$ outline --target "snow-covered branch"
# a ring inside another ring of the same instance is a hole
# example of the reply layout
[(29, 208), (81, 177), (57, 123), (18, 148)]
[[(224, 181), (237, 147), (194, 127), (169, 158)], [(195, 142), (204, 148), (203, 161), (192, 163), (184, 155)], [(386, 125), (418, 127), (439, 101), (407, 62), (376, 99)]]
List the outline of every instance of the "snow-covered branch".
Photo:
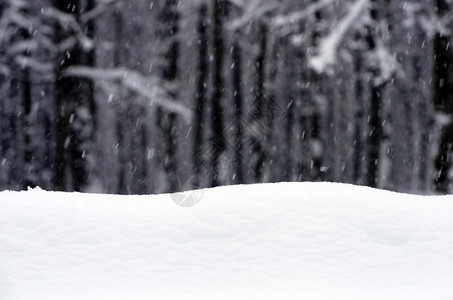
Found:
[[(79, 23), (73, 15), (62, 12), (60, 10), (50, 7), (48, 7), (44, 9), (43, 8), (41, 13), (45, 16), (54, 19), (59, 22), (61, 27), (68, 29), (73, 32), (68, 39), (64, 41), (59, 47), (59, 51), (65, 51), (69, 49), (77, 42), (86, 50), (91, 50), (93, 47), (93, 43), (91, 39), (87, 37), (84, 31)], [(75, 36), (76, 40), (73, 40)]]
[(65, 72), (64, 76), (82, 77), (100, 81), (114, 81), (118, 82), (123, 86), (135, 92), (150, 101), (149, 104), (154, 105), (155, 104), (171, 112), (177, 113), (182, 116), (187, 120), (190, 120), (192, 116), (192, 111), (187, 107), (179, 103), (172, 100), (168, 95), (168, 91), (163, 86), (162, 82), (155, 76), (145, 76), (136, 71), (121, 68), (115, 69), (104, 69), (84, 67), (73, 67)]
[(396, 59), (382, 43), (383, 42), (379, 41), (377, 43), (376, 49), (370, 53), (366, 57), (367, 63), (375, 69), (379, 70), (379, 75), (374, 78), (373, 85), (377, 86), (385, 84), (391, 80), (395, 73), (403, 74), (405, 72), (397, 72), (401, 69), (396, 67), (399, 65)]
[(10, 74), (10, 70), (8, 66), (0, 62), (0, 74), (4, 76), (9, 76)]
[(51, 7), (45, 7), (41, 9), (41, 14), (46, 17), (56, 20), (63, 28), (68, 28), (78, 33), (82, 31), (77, 21), (73, 15), (66, 13), (63, 12), (55, 8)]
[(256, 0), (255, 1), (251, 1), (246, 4), (237, 2), (236, 5), (240, 5), (243, 7), (244, 11), (243, 15), (239, 18), (230, 22), (227, 26), (230, 30), (235, 30), (249, 23), (255, 19), (259, 18), (274, 10), (279, 7), (279, 4), (274, 2), (262, 3), (264, 1)]
[(356, 20), (361, 16), (362, 12), (367, 5), (369, 0), (356, 0), (355, 4), (352, 4), (347, 15), (335, 26), (335, 30), (331, 31), (330, 34), (321, 40), (317, 55), (310, 58), (309, 62), (311, 66), (316, 72), (321, 73), (325, 72), (328, 67), (335, 64), (337, 55), (338, 49), (341, 43), (348, 31), (352, 26), (355, 20)]
[(29, 68), (32, 70), (41, 74), (52, 73), (53, 71), (53, 65), (50, 63), (43, 63), (36, 60), (27, 56), (21, 55), (17, 55), (14, 57), (14, 61), (22, 68)]
[(7, 51), (8, 54), (13, 55), (26, 52), (35, 51), (38, 49), (38, 42), (35, 40), (30, 39), (26, 39), (26, 40), (19, 41), (10, 45)]
[(437, 25), (437, 31), (442, 35), (446, 36), (451, 35), (452, 32), (451, 27), (452, 27), (450, 23), (452, 23), (453, 21), (453, 13), (449, 13), (438, 20)]
[(95, 19), (105, 13), (106, 9), (115, 5), (125, 0), (98, 0), (97, 2), (98, 4), (92, 9), (88, 11), (83, 13), (80, 17), (80, 21), (84, 24)]
[(308, 6), (302, 10), (291, 13), (286, 15), (282, 15), (274, 17), (272, 21), (272, 25), (276, 27), (280, 27), (291, 24), (296, 23), (312, 15), (317, 11), (333, 3), (335, 1), (333, 0), (322, 0), (320, 1), (315, 3)]

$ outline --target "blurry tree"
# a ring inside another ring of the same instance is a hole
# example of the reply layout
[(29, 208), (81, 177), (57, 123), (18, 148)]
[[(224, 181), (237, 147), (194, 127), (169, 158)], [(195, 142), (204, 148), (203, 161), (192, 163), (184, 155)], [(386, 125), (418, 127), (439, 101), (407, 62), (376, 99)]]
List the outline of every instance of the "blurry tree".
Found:
[(257, 38), (257, 46), (258, 52), (254, 60), (255, 64), (255, 85), (253, 91), (253, 101), (250, 116), (250, 125), (254, 130), (250, 132), (252, 148), (251, 151), (251, 182), (261, 182), (264, 174), (264, 165), (266, 161), (266, 132), (268, 129), (268, 119), (271, 112), (270, 105), (271, 100), (267, 98), (265, 82), (266, 84), (266, 59), (268, 47), (268, 26), (264, 20), (256, 20), (257, 25), (255, 30)]
[[(125, 119), (127, 118), (126, 103), (125, 104), (126, 98), (124, 94), (123, 88), (119, 85), (116, 92), (115, 103), (115, 126), (116, 131), (118, 158), (117, 156), (118, 164), (118, 183), (116, 189), (116, 193), (121, 194), (128, 194), (127, 171), (127, 155)], [(120, 5), (116, 5), (113, 11), (114, 45), (113, 56), (113, 66), (118, 68), (122, 66), (122, 62), (124, 58), (124, 24), (122, 6)]]
[(367, 44), (368, 60), (367, 70), (369, 77), (370, 105), (369, 120), (369, 131), (367, 145), (368, 152), (367, 155), (367, 179), (366, 184), (371, 187), (378, 187), (379, 181), (379, 168), (381, 164), (381, 149), (383, 137), (382, 119), (384, 90), (389, 80), (388, 73), (382, 59), (382, 51), (385, 51), (382, 39), (380, 39), (380, 32), (382, 24), (381, 20), (382, 16), (381, 7), (377, 0), (370, 0), (369, 16), (370, 18), (365, 28), (365, 39)]
[[(435, 0), (435, 5), (421, 0), (394, 2), (387, 0), (199, 0), (195, 1), (49, 0), (26, 1), (3, 0), (0, 6), (0, 189), (21, 189), (34, 185), (61, 190), (98, 191), (124, 193), (163, 192), (189, 188), (184, 181), (200, 187), (234, 183), (296, 180), (349, 182), (404, 191), (430, 192), (429, 179), (432, 170), (436, 169), (435, 189), (440, 192), (449, 192), (449, 171), (453, 144), (452, 105), (453, 90), (451, 32), (451, 0)], [(435, 154), (430, 144), (439, 135), (439, 148), (434, 167), (428, 162)], [(431, 125), (436, 108), (438, 126)], [(444, 126), (440, 135), (432, 130)]]
[(448, 121), (443, 127), (440, 136), (437, 155), (435, 159), (435, 166), (437, 175), (434, 181), (435, 187), (438, 192), (445, 193), (449, 191), (449, 172), (451, 164), (451, 154), (453, 146), (453, 123), (452, 119), (453, 109), (453, 47), (451, 47), (451, 33), (452, 15), (451, 4), (446, 0), (435, 0), (435, 10), (437, 17), (438, 29), (437, 27), (434, 37), (434, 52), (433, 97), (434, 107), (437, 112), (444, 114)]
[[(69, 171), (72, 180), (70, 188), (76, 191), (82, 191), (87, 187), (89, 174), (87, 160), (90, 149), (90, 139), (93, 135), (93, 125), (92, 106), (93, 88), (86, 80), (67, 76), (66, 71), (77, 65), (81, 65), (90, 60), (87, 52), (91, 51), (91, 42), (85, 33), (79, 21), (81, 14), (86, 8), (80, 0), (59, 0), (54, 3), (56, 11), (52, 12), (55, 22), (55, 33), (54, 43), (58, 49), (55, 59), (55, 108), (55, 132), (54, 189), (59, 190), (65, 190), (69, 189), (67, 177)], [(88, 33), (92, 35), (94, 28), (88, 28)]]
[[(158, 31), (158, 35), (163, 46), (161, 73), (161, 77), (168, 86), (172, 100), (175, 101), (178, 99), (178, 87), (179, 63), (180, 47), (178, 34), (179, 32), (179, 24), (178, 1), (174, 0), (165, 0), (161, 9), (159, 16)], [(167, 191), (172, 192), (177, 191), (179, 187), (178, 176), (177, 152), (176, 127), (176, 113), (172, 112), (165, 112), (159, 106), (157, 114), (157, 124), (161, 129), (164, 146), (162, 147), (163, 153), (163, 168), (166, 174), (168, 185)]]
[(220, 184), (219, 180), (220, 174), (220, 163), (221, 155), (226, 151), (226, 139), (224, 129), (224, 119), (225, 111), (223, 102), (225, 87), (223, 75), (224, 57), (224, 32), (223, 25), (226, 14), (226, 0), (213, 0), (213, 15), (212, 19), (213, 25), (213, 30), (212, 34), (213, 42), (213, 90), (211, 100), (211, 115), (212, 129), (211, 145), (212, 149), (210, 165), (210, 186), (214, 187)]
[(207, 90), (209, 70), (208, 69), (208, 42), (209, 44), (207, 28), (207, 5), (203, 3), (199, 5), (198, 17), (197, 32), (198, 44), (198, 57), (196, 73), (196, 85), (194, 113), (194, 120), (193, 118), (194, 128), (193, 155), (193, 170), (194, 176), (193, 185), (197, 187), (201, 185), (202, 165), (204, 165), (203, 153), (204, 143), (205, 143), (204, 136), (206, 129), (205, 118)]
[(233, 168), (233, 182), (239, 184), (244, 183), (243, 157), (244, 139), (243, 108), (244, 110), (243, 83), (242, 58), (242, 48), (240, 44), (240, 30), (236, 30), (233, 34), (233, 38), (230, 51), (232, 63), (231, 68), (232, 79), (233, 101), (232, 101), (234, 109), (233, 115), (234, 127), (234, 134), (233, 132), (234, 140), (233, 145), (234, 149)]

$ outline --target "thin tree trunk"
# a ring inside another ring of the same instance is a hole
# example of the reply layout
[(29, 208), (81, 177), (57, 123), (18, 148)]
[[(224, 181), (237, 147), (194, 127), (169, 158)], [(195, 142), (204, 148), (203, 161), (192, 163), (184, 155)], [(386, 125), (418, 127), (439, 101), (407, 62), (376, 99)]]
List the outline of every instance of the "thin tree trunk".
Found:
[[(90, 133), (87, 139), (88, 146), (86, 151), (90, 152), (85, 157), (90, 157), (93, 159), (86, 159), (87, 162), (92, 161), (96, 161), (99, 159), (97, 143), (98, 119), (98, 111), (95, 92), (95, 80), (86, 79), (87, 92), (86, 96), (87, 100), (87, 105), (90, 117), (88, 121), (90, 128)], [(96, 48), (92, 47), (91, 49), (87, 50), (85, 54), (86, 58), (86, 67), (96, 67)], [(86, 34), (88, 38), (95, 42), (96, 38), (96, 25), (94, 20), (89, 20), (86, 25)], [(95, 166), (87, 164), (88, 179), (93, 179), (90, 177), (94, 176), (99, 177), (98, 171)], [(85, 10), (88, 11), (95, 9), (95, 0), (86, 0), (86, 6)]]
[[(416, 91), (420, 94), (418, 105), (416, 108), (417, 112), (420, 132), (419, 149), (420, 160), (418, 167), (418, 190), (424, 192), (428, 191), (428, 181), (430, 171), (429, 158), (430, 158), (429, 151), (430, 133), (431, 127), (430, 123), (431, 117), (428, 101), (424, 95), (422, 76), (422, 65), (420, 56), (416, 55), (412, 61), (414, 74), (414, 78), (413, 80), (416, 87)], [(423, 33), (420, 40), (424, 40), (425, 37)], [(421, 28), (417, 29), (421, 31)]]
[(356, 78), (355, 79), (354, 91), (355, 103), (354, 126), (354, 144), (353, 167), (353, 182), (356, 184), (362, 184), (362, 175), (363, 147), (362, 134), (364, 110), (363, 96), (364, 92), (363, 90), (362, 75), (363, 67), (362, 55), (357, 51), (354, 56), (354, 70)]
[(265, 77), (266, 73), (265, 62), (267, 50), (267, 37), (268, 33), (267, 26), (264, 22), (260, 21), (258, 25), (258, 37), (259, 53), (255, 60), (256, 76), (256, 86), (254, 90), (254, 100), (252, 114), (252, 122), (256, 123), (256, 134), (252, 136), (252, 162), (253, 182), (261, 182), (263, 175), (263, 169), (265, 162), (266, 156), (264, 142), (266, 135), (267, 128), (266, 111), (265, 104), (266, 106), (265, 91)]
[(23, 112), (24, 113), (22, 125), (24, 136), (24, 175), (23, 186), (24, 188), (31, 187), (35, 187), (36, 185), (35, 179), (33, 175), (33, 152), (31, 134), (32, 126), (31, 121), (32, 103), (30, 75), (30, 71), (29, 68), (24, 68), (22, 72), (23, 74), (22, 88)]
[[(453, 77), (452, 73), (453, 63), (453, 51), (450, 42), (450, 36), (440, 30), (434, 35), (434, 55), (433, 94), (433, 100), (436, 111), (449, 115), (451, 120), (453, 113)], [(443, 193), (449, 192), (450, 179), (449, 175), (453, 135), (453, 120), (449, 124), (443, 127), (439, 142), (438, 151), (435, 161), (435, 167), (437, 174), (434, 180), (435, 188), (438, 192)], [(435, 12), (440, 20), (451, 12), (448, 2), (445, 0), (436, 0)]]
[[(56, 77), (54, 89), (55, 103), (54, 107), (55, 111), (55, 140), (54, 183), (55, 189), (60, 190), (67, 190), (67, 177), (66, 179), (68, 161), (69, 159), (72, 184), (71, 189), (78, 191), (83, 191), (86, 187), (88, 183), (88, 176), (86, 156), (88, 139), (87, 132), (89, 132), (86, 114), (88, 112), (86, 95), (84, 95), (85, 88), (83, 84), (83, 80), (65, 77), (63, 73), (70, 68), (83, 62), (83, 50), (78, 42), (58, 54), (55, 61), (55, 71)], [(55, 8), (65, 14), (71, 15), (77, 20), (82, 8), (79, 0), (73, 0), (59, 1), (55, 0)], [(59, 45), (68, 38), (74, 37), (75, 33), (69, 31), (69, 28), (56, 21), (55, 36), (55, 43)]]
[[(33, 167), (32, 163), (33, 157), (33, 151), (31, 134), (32, 126), (31, 122), (32, 104), (32, 96), (31, 92), (32, 87), (30, 77), (30, 71), (29, 67), (25, 67), (21, 68), (21, 73), (22, 105), (23, 111), (22, 124), (21, 124), (24, 136), (24, 148), (23, 152), (24, 170), (23, 176), (24, 176), (22, 184), (24, 189), (28, 187), (36, 187), (35, 177), (33, 173)], [(30, 39), (30, 35), (27, 29), (21, 28), (19, 31), (22, 40), (26, 40)], [(24, 16), (29, 16), (28, 11), (23, 9), (22, 12)], [(24, 56), (29, 56), (29, 50), (25, 50)]]
[(224, 110), (222, 102), (223, 98), (224, 90), (223, 72), (224, 54), (223, 25), (223, 20), (225, 13), (225, 5), (224, 0), (213, 0), (213, 84), (213, 89), (211, 113), (212, 129), (212, 136), (211, 140), (212, 146), (212, 152), (210, 166), (210, 171), (211, 175), (210, 182), (210, 186), (213, 187), (219, 185), (220, 167), (220, 156), (224, 153), (226, 145), (223, 120)]
[[(163, 80), (174, 84), (177, 80), (179, 71), (178, 67), (178, 63), (180, 52), (180, 47), (177, 35), (179, 30), (178, 24), (179, 20), (178, 7), (178, 1), (174, 0), (166, 0), (159, 19), (161, 20), (159, 35), (163, 39), (169, 41), (169, 45), (162, 55), (165, 62), (164, 66), (161, 71), (161, 76)], [(165, 154), (163, 163), (163, 167), (167, 177), (168, 187), (168, 192), (175, 192), (180, 188), (177, 173), (177, 153), (176, 149), (177, 145), (176, 127), (176, 119), (177, 115), (174, 113), (167, 113), (161, 112), (161, 121), (160, 126), (164, 140), (165, 146), (164, 145)], [(173, 101), (176, 101), (178, 97), (176, 88), (169, 93)]]
[[(322, 118), (322, 114), (320, 104), (316, 101), (315, 97), (322, 97), (323, 91), (319, 88), (322, 84), (322, 78), (312, 70), (310, 80), (313, 87), (310, 103), (312, 110), (311, 115), (309, 116), (311, 125), (310, 138), (309, 142), (310, 144), (310, 152), (311, 162), (310, 166), (311, 172), (311, 181), (320, 181), (324, 179), (322, 167), (324, 159), (324, 142), (321, 135), (321, 130), (324, 130), (321, 126)], [(321, 12), (317, 11), (315, 14), (315, 24), (312, 32), (311, 43), (314, 48), (318, 47), (319, 45), (321, 34), (321, 30), (316, 26), (319, 26), (323, 19)]]
[[(116, 192), (119, 194), (128, 194), (128, 186), (126, 178), (127, 168), (127, 155), (124, 123), (126, 118), (128, 117), (125, 108), (124, 97), (122, 88), (120, 84), (118, 84), (118, 89), (115, 101), (116, 103), (116, 132), (118, 147), (118, 183)], [(117, 7), (113, 14), (113, 20), (115, 31), (115, 47), (113, 55), (113, 63), (115, 67), (119, 67), (122, 65), (123, 53), (123, 27), (124, 25), (122, 13)]]
[(233, 161), (234, 167), (234, 175), (233, 182), (237, 184), (244, 183), (243, 162), (242, 151), (243, 153), (243, 126), (242, 122), (243, 106), (242, 81), (242, 65), (241, 48), (238, 40), (240, 35), (237, 31), (234, 35), (233, 42), (231, 48), (231, 55), (233, 64), (232, 71), (233, 98), (234, 108), (235, 133), (234, 134), (234, 157)]
[(195, 97), (194, 130), (193, 159), (193, 165), (194, 177), (193, 184), (195, 187), (199, 187), (201, 180), (201, 176), (202, 166), (204, 163), (202, 155), (203, 143), (203, 135), (205, 128), (204, 119), (208, 74), (208, 48), (207, 25), (206, 17), (207, 11), (207, 7), (205, 3), (201, 4), (199, 9), (198, 30), (199, 45), (197, 77), (197, 91)]
[[(382, 94), (384, 90), (385, 83), (376, 82), (381, 72), (380, 68), (372, 65), (368, 67), (368, 71), (371, 77), (369, 81), (370, 97), (369, 131), (367, 142), (368, 146), (367, 161), (367, 185), (371, 187), (377, 187), (379, 183), (379, 179), (380, 153), (383, 135), (382, 126)], [(370, 4), (370, 16), (373, 24), (365, 27), (366, 35), (365, 37), (368, 49), (367, 50), (372, 53), (376, 50), (377, 45), (377, 41), (376, 41), (378, 33), (374, 25), (377, 24), (378, 18), (378, 9), (376, 0), (372, 0)]]

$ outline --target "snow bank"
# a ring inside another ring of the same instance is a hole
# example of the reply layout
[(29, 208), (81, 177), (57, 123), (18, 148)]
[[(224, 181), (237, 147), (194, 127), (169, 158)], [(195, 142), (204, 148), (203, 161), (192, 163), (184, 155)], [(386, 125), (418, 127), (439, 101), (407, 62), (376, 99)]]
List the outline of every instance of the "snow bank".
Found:
[(168, 195), (144, 196), (120, 196), (46, 192), (38, 189), (25, 192), (0, 192), (0, 299), (251, 299), (453, 299), (453, 197), (420, 197), (340, 184), (316, 183), (284, 183), (275, 184), (225, 187), (205, 190), (199, 203), (190, 209), (177, 206)]

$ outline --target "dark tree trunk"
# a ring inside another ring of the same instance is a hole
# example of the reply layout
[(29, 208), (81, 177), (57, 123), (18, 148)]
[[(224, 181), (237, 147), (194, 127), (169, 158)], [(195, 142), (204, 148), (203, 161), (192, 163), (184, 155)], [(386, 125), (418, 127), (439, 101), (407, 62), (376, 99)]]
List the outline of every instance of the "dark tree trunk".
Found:
[(131, 173), (129, 189), (131, 194), (146, 194), (148, 191), (148, 164), (147, 160), (148, 138), (149, 133), (144, 122), (145, 118), (143, 110), (141, 106), (135, 106), (131, 108), (131, 115), (135, 125), (134, 133), (130, 141), (130, 147), (128, 155), (131, 157)]
[[(86, 187), (88, 183), (88, 174), (86, 156), (88, 149), (88, 143), (91, 132), (90, 122), (91, 118), (89, 110), (88, 100), (86, 96), (86, 81), (75, 78), (66, 77), (64, 73), (69, 69), (84, 62), (84, 52), (79, 42), (77, 42), (58, 54), (55, 61), (55, 72), (56, 76), (54, 88), (55, 103), (54, 107), (55, 111), (55, 146), (54, 169), (54, 186), (56, 190), (65, 190), (69, 188), (67, 184), (67, 168), (69, 163), (71, 178), (71, 189), (77, 191), (83, 191)], [(72, 15), (76, 21), (83, 8), (79, 0), (68, 0), (64, 1), (55, 1), (55, 8), (62, 13)], [(72, 31), (70, 27), (60, 24), (60, 21), (56, 21), (54, 37), (57, 46), (70, 37), (77, 39), (77, 33)]]
[(322, 150), (323, 145), (321, 141), (320, 130), (321, 132), (320, 121), (321, 115), (314, 104), (315, 110), (311, 117), (311, 123), (310, 142), (311, 154), (310, 152), (312, 158), (310, 167), (311, 169), (311, 181), (319, 181), (323, 180), (322, 168), (323, 154), (323, 148)]
[(294, 94), (291, 93), (288, 98), (286, 117), (285, 132), (286, 151), (285, 164), (285, 171), (282, 179), (286, 181), (292, 181), (293, 173), (293, 167), (294, 163), (293, 158), (294, 149), (293, 136), (295, 124), (295, 116), (294, 109), (295, 111), (294, 98)]
[[(72, 183), (72, 190), (80, 192), (84, 191), (88, 184), (89, 176), (88, 155), (91, 151), (90, 146), (90, 139), (92, 136), (92, 117), (90, 114), (90, 102), (93, 98), (92, 82), (85, 79), (72, 79), (75, 85), (67, 93), (66, 97), (71, 99), (71, 103), (69, 107), (69, 142), (70, 168)], [(70, 56), (74, 56), (74, 62), (70, 65), (78, 65), (86, 63), (86, 54), (80, 45), (76, 45), (70, 52)]]
[(297, 181), (308, 181), (312, 179), (310, 176), (311, 172), (310, 168), (312, 159), (311, 154), (310, 143), (312, 123), (311, 117), (313, 112), (313, 106), (311, 102), (313, 100), (310, 85), (311, 72), (306, 66), (307, 57), (304, 51), (297, 51), (297, 59), (295, 62), (299, 67), (297, 76), (299, 80), (297, 95), (297, 106), (296, 104), (299, 130), (298, 128), (298, 138), (299, 150), (297, 170)]
[(138, 193), (141, 194), (147, 194), (148, 192), (148, 170), (147, 166), (148, 164), (147, 157), (146, 153), (148, 148), (148, 139), (149, 133), (146, 124), (142, 124), (140, 128), (140, 136), (139, 134), (140, 140), (141, 157), (140, 166), (140, 173), (138, 177), (142, 180), (140, 181), (138, 187)]
[(19, 139), (20, 127), (21, 126), (19, 118), (21, 109), (20, 96), (21, 85), (19, 80), (13, 77), (8, 81), (7, 102), (4, 107), (4, 121), (5, 125), (3, 133), (4, 137), (2, 147), (4, 154), (1, 164), (7, 175), (5, 179), (5, 183), (8, 189), (17, 190), (21, 188), (20, 183), (22, 176), (22, 171), (23, 155), (21, 155), (21, 143)]
[[(322, 128), (322, 113), (320, 105), (316, 98), (318, 97), (322, 97), (323, 92), (321, 88), (322, 82), (322, 76), (318, 75), (312, 70), (310, 78), (311, 85), (313, 88), (310, 101), (311, 111), (309, 118), (311, 123), (310, 136), (310, 155), (311, 159), (310, 168), (311, 172), (310, 179), (312, 181), (320, 181), (324, 179), (323, 169), (322, 169), (324, 158), (324, 149), (325, 145), (321, 133), (324, 128)], [(322, 32), (319, 27), (323, 20), (322, 12), (318, 11), (315, 14), (315, 22), (311, 38), (311, 43), (314, 48), (318, 48)]]
[(267, 25), (263, 22), (259, 22), (258, 35), (258, 39), (259, 51), (255, 61), (256, 75), (256, 85), (254, 91), (254, 101), (252, 109), (251, 122), (256, 124), (256, 131), (252, 133), (252, 158), (251, 156), (252, 181), (257, 183), (262, 181), (263, 173), (263, 169), (266, 157), (264, 141), (267, 129), (267, 122), (268, 116), (266, 116), (265, 82), (266, 68), (265, 62), (267, 50), (267, 36), (268, 32)]
[(380, 153), (382, 138), (382, 123), (381, 119), (382, 101), (382, 94), (383, 86), (377, 86), (371, 82), (371, 105), (370, 109), (369, 122), (370, 132), (368, 136), (368, 143), (367, 176), (367, 185), (371, 187), (377, 187), (379, 180), (379, 175)]
[(271, 43), (270, 62), (269, 61), (270, 69), (268, 83), (267, 94), (266, 113), (268, 117), (267, 120), (266, 146), (269, 164), (266, 166), (265, 175), (265, 181), (279, 181), (281, 176), (278, 168), (275, 163), (279, 157), (277, 147), (271, 147), (276, 144), (278, 139), (278, 133), (274, 130), (277, 126), (278, 120), (282, 111), (276, 101), (279, 90), (278, 80), (279, 74), (280, 51), (281, 44), (278, 38)]
[[(422, 58), (417, 54), (412, 60), (414, 75), (413, 81), (420, 96), (417, 108), (417, 112), (419, 123), (420, 134), (419, 149), (420, 159), (418, 173), (418, 190), (424, 192), (428, 191), (428, 187), (430, 166), (429, 162), (430, 156), (430, 151), (429, 147), (430, 143), (431, 121), (432, 117), (430, 111), (429, 99), (424, 95), (424, 85), (422, 73), (423, 68), (421, 60)], [(425, 36), (423, 33), (420, 40), (425, 41)], [(421, 28), (417, 29), (421, 32)]]
[(24, 171), (23, 188), (25, 189), (28, 187), (34, 187), (37, 185), (35, 181), (36, 179), (33, 173), (33, 150), (31, 134), (32, 126), (31, 122), (32, 102), (31, 88), (30, 75), (30, 71), (28, 67), (24, 67), (22, 71), (23, 75), (22, 84), (22, 93), (23, 119), (22, 126), (24, 138)]
[[(368, 68), (368, 72), (370, 75), (369, 85), (370, 95), (369, 132), (367, 142), (368, 146), (367, 161), (367, 167), (366, 182), (369, 187), (378, 187), (379, 183), (379, 178), (380, 154), (383, 135), (382, 124), (382, 96), (386, 83), (379, 79), (378, 79), (382, 72), (379, 66), (369, 65)], [(377, 25), (379, 18), (378, 13), (377, 0), (372, 0), (370, 4), (370, 12), (369, 10), (371, 24), (367, 25), (365, 29), (365, 38), (367, 45), (367, 51), (373, 55), (375, 55), (378, 35), (377, 29)]]
[(194, 122), (194, 133), (193, 156), (193, 166), (194, 176), (193, 185), (198, 188), (201, 182), (201, 177), (202, 167), (204, 163), (202, 150), (203, 148), (203, 137), (205, 128), (204, 117), (206, 97), (208, 76), (208, 48), (207, 25), (206, 16), (207, 12), (207, 8), (206, 4), (201, 4), (199, 10), (198, 29), (199, 47), (197, 73), (197, 89), (195, 97), (195, 110), (193, 124)]
[[(7, 78), (4, 74), (0, 74), (0, 91), (1, 95), (0, 102), (0, 130), (1, 134), (0, 135), (0, 189), (7, 189), (6, 180), (8, 176), (8, 171), (6, 167), (7, 147), (7, 141), (6, 132), (8, 132), (6, 106), (10, 103), (6, 103), (4, 93), (6, 93)], [(0, 4), (0, 14), (3, 7)]]
[(361, 74), (363, 70), (362, 68), (363, 64), (362, 58), (362, 54), (357, 51), (354, 56), (354, 70), (356, 75), (354, 89), (355, 104), (354, 123), (354, 139), (353, 170), (352, 179), (355, 184), (363, 184), (362, 179), (362, 165), (364, 152), (363, 149), (362, 130), (364, 122), (363, 123), (364, 109), (363, 96), (364, 94), (362, 78)]
[[(126, 178), (127, 172), (127, 151), (125, 135), (125, 127), (124, 129), (125, 119), (128, 117), (125, 108), (124, 97), (121, 85), (118, 83), (118, 89), (115, 101), (116, 115), (116, 134), (118, 146), (118, 183), (116, 193), (121, 194), (128, 194), (128, 186)], [(113, 55), (113, 63), (115, 67), (119, 67), (122, 65), (123, 53), (123, 46), (124, 42), (123, 37), (123, 27), (124, 25), (122, 13), (117, 7), (113, 13), (113, 20), (115, 32), (115, 47)]]
[(219, 185), (220, 165), (220, 158), (226, 147), (224, 128), (223, 120), (224, 110), (222, 102), (224, 95), (224, 85), (223, 74), (224, 52), (223, 27), (223, 21), (226, 11), (224, 0), (213, 0), (213, 82), (213, 93), (211, 103), (212, 136), (211, 141), (212, 145), (212, 149), (210, 167), (211, 178), (210, 179), (210, 186), (213, 187)]
[[(95, 98), (95, 84), (94, 80), (88, 80), (88, 97), (89, 109), (92, 120), (91, 119), (93, 129), (92, 131), (91, 140), (92, 144), (96, 144), (96, 136), (98, 124), (97, 115), (97, 106)], [(96, 52), (94, 46), (86, 52), (86, 65), (89, 67), (96, 67)], [(96, 28), (94, 20), (89, 20), (86, 25), (86, 34), (89, 39), (95, 41), (96, 33)], [(95, 7), (95, 0), (87, 0), (86, 9), (88, 11), (92, 11)]]
[[(305, 181), (310, 180), (309, 176), (310, 170), (310, 159), (309, 155), (310, 153), (309, 142), (308, 144), (309, 139), (309, 135), (311, 126), (308, 118), (305, 113), (299, 117), (300, 137), (300, 152), (298, 164), (298, 168), (297, 172), (298, 174), (297, 181)], [(306, 95), (302, 100), (306, 99)]]
[[(54, 189), (60, 191), (65, 191), (67, 188), (67, 175), (66, 171), (68, 155), (67, 151), (69, 143), (69, 105), (72, 101), (71, 96), (77, 83), (75, 79), (65, 77), (63, 72), (76, 63), (76, 57), (77, 53), (76, 49), (71, 49), (57, 55), (55, 63), (54, 101), (55, 129), (54, 179)], [(73, 11), (78, 10), (79, 1), (63, 1), (55, 0), (55, 5), (56, 9), (64, 13), (73, 14)], [(58, 21), (55, 21), (54, 42), (58, 45), (66, 38), (68, 34)]]
[[(449, 114), (453, 114), (453, 79), (452, 70), (453, 68), (452, 49), (450, 41), (451, 36), (448, 33), (444, 32), (439, 28), (434, 37), (434, 50), (433, 57), (434, 55), (433, 96), (434, 106), (437, 111)], [(436, 5), (435, 10), (439, 19), (440, 19), (451, 13), (449, 5), (446, 0), (436, 0)]]
[(435, 181), (435, 187), (437, 192), (442, 193), (448, 193), (450, 190), (450, 181), (448, 176), (451, 168), (451, 152), (453, 148), (453, 122), (450, 122), (449, 124), (443, 127), (440, 138), (439, 142), (439, 146), (437, 155), (435, 159), (435, 168), (438, 172)]
[(284, 56), (285, 61), (284, 64), (285, 71), (284, 75), (283, 92), (282, 94), (284, 98), (282, 99), (285, 107), (284, 122), (282, 125), (284, 140), (284, 146), (282, 154), (284, 155), (283, 163), (284, 171), (282, 175), (282, 180), (287, 181), (292, 181), (294, 176), (295, 154), (296, 146), (294, 142), (296, 136), (295, 132), (296, 126), (296, 117), (297, 77), (298, 74), (295, 62), (296, 60), (296, 51), (290, 41), (285, 41), (286, 50)]
[[(434, 52), (433, 97), (434, 107), (436, 111), (449, 115), (451, 120), (453, 113), (453, 51), (450, 42), (450, 35), (438, 30), (434, 37)], [(438, 151), (435, 161), (435, 168), (437, 176), (434, 180), (435, 188), (438, 192), (443, 193), (449, 192), (450, 179), (449, 175), (453, 135), (453, 120), (449, 124), (443, 127), (439, 142)], [(435, 10), (439, 19), (443, 18), (451, 12), (448, 2), (445, 0), (436, 0), (436, 5)]]
[[(36, 178), (34, 172), (34, 167), (32, 162), (33, 158), (32, 133), (31, 115), (32, 111), (32, 87), (30, 75), (30, 68), (26, 66), (22, 67), (16, 66), (21, 71), (20, 80), (21, 87), (23, 116), (21, 125), (23, 134), (23, 159), (22, 188), (26, 189), (28, 187), (34, 187), (38, 184), (35, 182)], [(27, 28), (19, 28), (19, 33), (21, 40), (26, 41), (31, 37)], [(27, 9), (23, 9), (19, 12), (25, 17), (29, 17), (29, 13)], [(28, 49), (22, 54), (26, 57), (31, 56)]]
[(244, 183), (243, 162), (243, 146), (244, 130), (242, 122), (243, 106), (242, 79), (242, 59), (241, 48), (238, 40), (240, 35), (237, 31), (234, 35), (233, 42), (231, 47), (232, 69), (233, 100), (234, 108), (234, 122), (235, 126), (234, 139), (234, 156), (233, 160), (234, 170), (233, 182), (237, 184)]
[[(90, 131), (86, 138), (87, 146), (85, 150), (89, 153), (84, 156), (92, 158), (85, 161), (97, 161), (99, 158), (97, 154), (97, 141), (98, 117), (98, 111), (95, 92), (95, 80), (85, 79), (86, 91), (86, 105), (89, 112), (90, 119), (87, 121)], [(96, 48), (92, 47), (91, 49), (85, 50), (85, 65), (88, 67), (96, 67)], [(96, 39), (96, 27), (94, 19), (87, 22), (85, 30), (86, 32), (86, 36), (95, 43)], [(88, 179), (93, 179), (92, 176), (98, 177), (99, 175), (96, 167), (87, 164)], [(95, 0), (86, 0), (86, 4), (85, 11), (90, 11), (95, 9)]]
[[(179, 20), (178, 5), (178, 1), (174, 0), (166, 0), (159, 17), (160, 22), (158, 34), (161, 39), (169, 41), (169, 45), (162, 55), (165, 61), (161, 71), (161, 76), (163, 80), (172, 83), (176, 83), (178, 76), (178, 64), (180, 47), (177, 35), (179, 30), (178, 25)], [(164, 148), (165, 153), (163, 161), (163, 167), (167, 177), (168, 187), (168, 192), (175, 192), (180, 188), (177, 173), (177, 164), (176, 149), (177, 145), (176, 128), (176, 113), (171, 113), (159, 112), (160, 126), (165, 145)], [(178, 97), (176, 89), (172, 88), (170, 95), (173, 101), (176, 101)]]
[(168, 192), (176, 192), (180, 188), (178, 179), (177, 174), (177, 167), (176, 146), (177, 148), (176, 139), (176, 130), (175, 126), (176, 118), (176, 113), (168, 113), (164, 118), (162, 122), (161, 128), (166, 139), (165, 148), (164, 169), (167, 177), (168, 183)]

